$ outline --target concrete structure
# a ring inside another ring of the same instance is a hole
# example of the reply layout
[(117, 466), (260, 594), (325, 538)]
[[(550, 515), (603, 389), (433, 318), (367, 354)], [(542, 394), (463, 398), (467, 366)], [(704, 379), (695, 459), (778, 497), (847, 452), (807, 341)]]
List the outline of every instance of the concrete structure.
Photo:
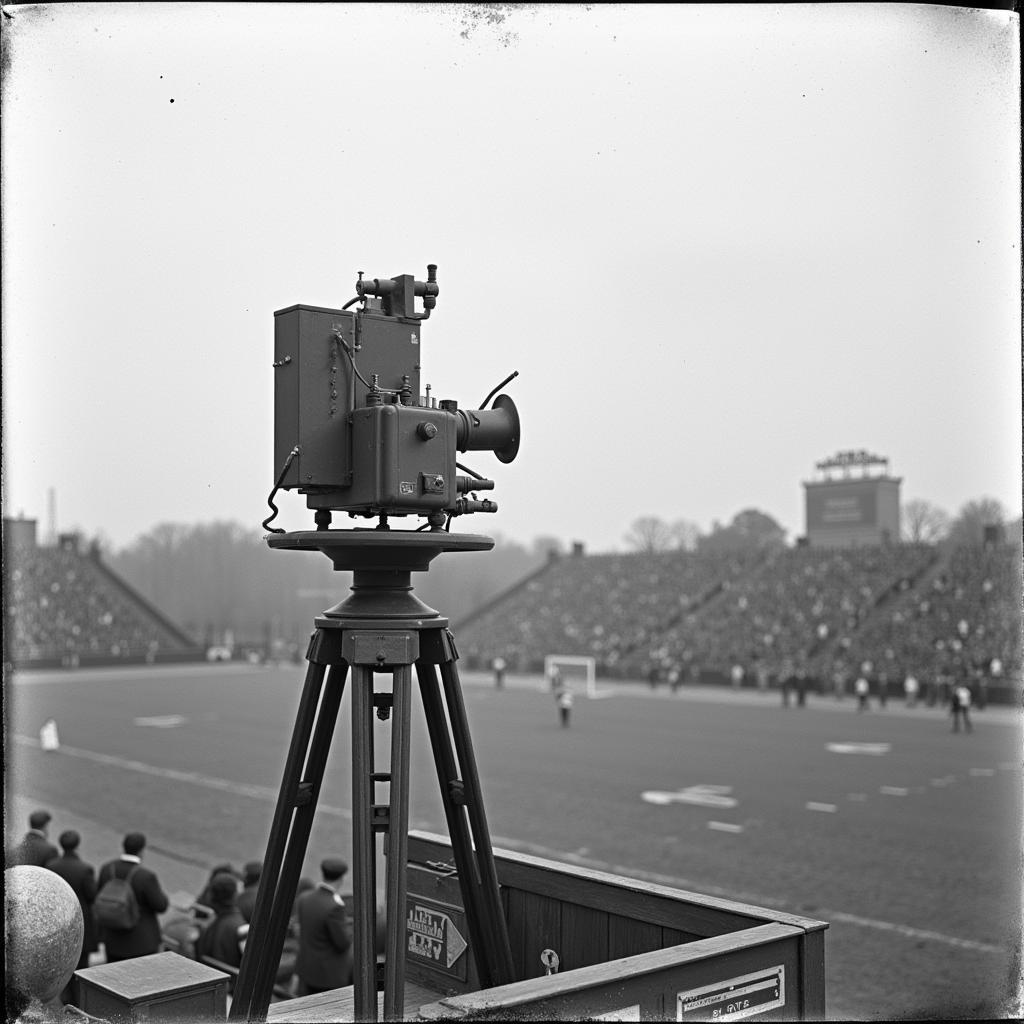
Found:
[(819, 479), (804, 482), (806, 535), (807, 543), (814, 547), (843, 547), (897, 543), (900, 539), (900, 487), (903, 480), (889, 475), (887, 459), (862, 450), (842, 451), (830, 458), (816, 463)]

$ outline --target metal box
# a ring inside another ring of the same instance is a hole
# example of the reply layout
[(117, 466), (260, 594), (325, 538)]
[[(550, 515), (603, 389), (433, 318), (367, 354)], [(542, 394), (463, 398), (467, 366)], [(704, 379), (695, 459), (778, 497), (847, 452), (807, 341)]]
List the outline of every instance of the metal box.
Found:
[(352, 442), (353, 460), (361, 467), (360, 473), (347, 494), (345, 503), (348, 508), (373, 508), (386, 507), (395, 512), (426, 512), (448, 508), (455, 502), (455, 417), (447, 411), (397, 405), (382, 405), (355, 409), (352, 416)]
[(361, 313), (359, 337), (355, 337), (355, 315), (349, 311), (298, 304), (275, 312), (275, 405), (274, 474), (275, 480), (295, 445), (302, 450), (290, 465), (282, 483), (286, 487), (321, 489), (344, 489), (351, 485), (350, 414), (365, 403), (366, 386), (360, 382), (344, 349), (334, 334), (338, 329), (352, 353), (357, 369), (368, 383), (376, 375), (381, 389), (401, 390), (407, 376), (414, 402), (419, 398), (420, 322)]

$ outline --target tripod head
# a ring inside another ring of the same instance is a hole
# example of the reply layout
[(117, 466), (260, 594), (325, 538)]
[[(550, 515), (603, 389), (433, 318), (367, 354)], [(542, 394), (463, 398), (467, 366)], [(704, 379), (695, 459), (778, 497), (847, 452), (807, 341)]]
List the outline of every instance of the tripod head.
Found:
[[(446, 530), (454, 516), (498, 510), (495, 501), (477, 498), (477, 492), (494, 489), (494, 482), (456, 462), (458, 451), (493, 451), (502, 464), (514, 461), (520, 445), (520, 420), (513, 399), (502, 393), (488, 409), (493, 395), (518, 375), (514, 372), (492, 391), (478, 409), (460, 409), (456, 400), (432, 398), (430, 384), (420, 393), (420, 327), (436, 307), (439, 290), (435, 264), (430, 264), (425, 282), (408, 275), (365, 280), (359, 271), (355, 297), (340, 309), (295, 305), (275, 312), (275, 425), (274, 458), (281, 471), (268, 501), (274, 513), (263, 524), (267, 529), (278, 511), (272, 500), (279, 487), (303, 493), (319, 530), (328, 529), (333, 511), (345, 511), (351, 517), (379, 517), (383, 528), (389, 516), (419, 515), (427, 520), (419, 529)], [(422, 300), (422, 312), (416, 312), (416, 299)]]

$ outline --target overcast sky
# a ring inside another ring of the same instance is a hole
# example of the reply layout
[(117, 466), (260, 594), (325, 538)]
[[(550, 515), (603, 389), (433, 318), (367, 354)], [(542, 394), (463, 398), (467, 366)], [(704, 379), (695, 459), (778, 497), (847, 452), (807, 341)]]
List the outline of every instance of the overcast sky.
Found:
[[(473, 408), (511, 370), (524, 433), (518, 461), (504, 467), (486, 452), (464, 456), (471, 468), (496, 479), (499, 514), (460, 520), (457, 528), (528, 541), (541, 533), (585, 541), (590, 551), (621, 549), (630, 522), (643, 513), (694, 521), (704, 530), (750, 506), (769, 512), (794, 536), (804, 531), (802, 486), (819, 460), (841, 449), (864, 448), (888, 457), (907, 498), (925, 498), (954, 513), (968, 499), (992, 495), (1017, 516), (1021, 500), (1019, 55), (1017, 14), (909, 5), (567, 7), (183, 4), (4, 7), (9, 60), (3, 99), (3, 360), (5, 513), (37, 517), (45, 534), (49, 488), (56, 490), (57, 527), (101, 534), (119, 548), (158, 522), (236, 519), (258, 530), (273, 479), (273, 310), (297, 303), (339, 307), (353, 296), (356, 271), (383, 278), (438, 265), (439, 305), (423, 331), (423, 376), (435, 395)], [(301, 496), (285, 494), (279, 525), (313, 528)]]

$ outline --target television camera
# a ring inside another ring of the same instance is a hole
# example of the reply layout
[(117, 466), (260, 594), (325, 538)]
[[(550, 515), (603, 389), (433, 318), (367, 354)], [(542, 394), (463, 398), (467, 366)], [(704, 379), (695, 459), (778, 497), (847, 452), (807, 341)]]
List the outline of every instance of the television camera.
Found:
[[(379, 517), (379, 528), (387, 528), (387, 516), (421, 515), (432, 530), (448, 529), (452, 517), (468, 513), (497, 511), (497, 504), (475, 493), (493, 489), (494, 483), (457, 462), (457, 452), (491, 450), (503, 464), (515, 459), (520, 445), (520, 422), (515, 404), (507, 394), (494, 395), (519, 374), (515, 372), (500, 383), (476, 409), (460, 409), (455, 400), (432, 398), (430, 384), (420, 394), (421, 329), (436, 305), (439, 290), (435, 264), (429, 264), (425, 282), (406, 274), (389, 279), (357, 277), (356, 296), (339, 309), (297, 304), (275, 312), (275, 416), (274, 461), (281, 471), (268, 501), (273, 513), (262, 525), (272, 532), (284, 532), (268, 526), (278, 511), (273, 499), (278, 489), (296, 489), (305, 496), (318, 530), (329, 529), (333, 510), (347, 512), (350, 517)], [(416, 299), (422, 299), (422, 311), (416, 312)]]

